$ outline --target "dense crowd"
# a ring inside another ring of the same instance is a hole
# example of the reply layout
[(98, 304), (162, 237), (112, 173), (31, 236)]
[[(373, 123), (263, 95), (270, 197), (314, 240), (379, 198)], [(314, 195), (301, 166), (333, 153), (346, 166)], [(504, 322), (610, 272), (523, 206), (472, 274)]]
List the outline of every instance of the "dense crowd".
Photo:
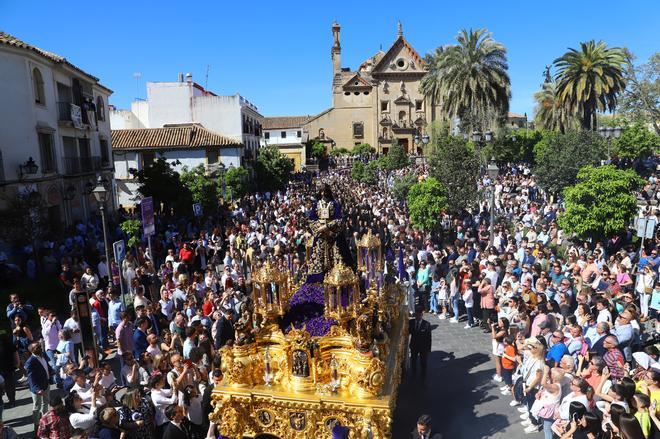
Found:
[[(653, 338), (660, 301), (660, 283), (656, 282), (660, 262), (655, 239), (647, 240), (639, 253), (629, 234), (594, 243), (573, 241), (556, 224), (559, 207), (538, 188), (528, 166), (508, 166), (494, 182), (484, 176), (479, 185), (495, 190), (495, 207), (483, 200), (477, 209), (442, 218), (443, 233), (428, 235), (410, 226), (405, 203), (396, 200), (387, 187), (379, 189), (356, 183), (346, 172), (333, 171), (323, 176), (342, 208), (345, 239), (356, 260), (358, 239), (369, 229), (379, 235), (385, 256), (405, 290), (415, 332), (423, 310), (473, 332), (479, 328), (492, 337), (492, 354), (496, 372), (493, 378), (520, 414), (525, 433), (543, 430), (546, 438), (650, 438), (657, 433), (656, 401), (660, 394), (660, 366)], [(2, 372), (6, 396), (13, 405), (18, 370), (19, 381), (27, 382), (32, 395), (35, 430), (39, 438), (91, 437), (192, 438), (217, 437), (216, 426), (209, 422), (211, 389), (222, 380), (220, 349), (241, 342), (251, 311), (251, 273), (268, 260), (291, 273), (299, 281), (305, 280), (306, 245), (312, 236), (308, 221), (318, 194), (316, 179), (301, 174), (282, 192), (249, 195), (221, 211), (220, 215), (197, 223), (158, 217), (158, 234), (152, 238), (151, 252), (144, 241), (118, 265), (104, 261), (98, 224), (78, 224), (74, 234), (50, 245), (49, 257), (60, 264), (61, 297), (73, 308), (65, 315), (20, 301), (20, 294), (12, 294), (7, 310), (13, 340), (2, 349), (16, 360)], [(99, 350), (84, 350), (74, 297), (84, 291), (90, 299), (94, 335)], [(427, 169), (422, 165), (380, 176), (389, 183), (409, 171), (424, 179)], [(420, 359), (423, 373), (427, 356), (411, 344), (412, 366)], [(490, 208), (496, 212), (495, 234), (490, 237)], [(422, 417), (417, 427), (430, 429), (428, 417)]]

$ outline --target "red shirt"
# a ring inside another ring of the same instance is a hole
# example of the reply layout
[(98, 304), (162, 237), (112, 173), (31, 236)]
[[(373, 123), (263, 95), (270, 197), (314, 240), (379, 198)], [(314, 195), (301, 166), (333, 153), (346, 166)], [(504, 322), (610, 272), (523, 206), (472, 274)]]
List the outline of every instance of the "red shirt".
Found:
[(193, 262), (194, 258), (194, 254), (193, 250), (182, 248), (179, 253), (180, 260), (184, 263), (189, 264)]
[(205, 316), (210, 316), (213, 311), (214, 306), (212, 301), (208, 301), (207, 299), (203, 305), (203, 312)]
[(73, 430), (68, 417), (60, 417), (51, 409), (40, 418), (37, 433), (38, 438), (61, 439), (67, 439), (71, 437)]

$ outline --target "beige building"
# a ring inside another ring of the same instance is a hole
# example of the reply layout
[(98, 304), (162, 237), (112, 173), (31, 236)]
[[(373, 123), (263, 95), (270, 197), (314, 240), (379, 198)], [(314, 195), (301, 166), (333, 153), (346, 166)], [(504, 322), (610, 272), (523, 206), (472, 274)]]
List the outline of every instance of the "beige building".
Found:
[(414, 141), (422, 138), (437, 112), (431, 108), (430, 101), (419, 90), (420, 81), (427, 71), (424, 61), (404, 37), (400, 22), (396, 40), (387, 52), (379, 51), (361, 64), (356, 71), (341, 66), (340, 26), (335, 22), (332, 26), (334, 42), (330, 52), (333, 68), (332, 85), (332, 107), (313, 117), (304, 126), (303, 140), (326, 142), (328, 149), (343, 147), (349, 149), (360, 143), (367, 143), (386, 154), (394, 142), (399, 142), (410, 154), (421, 153), (422, 145)]

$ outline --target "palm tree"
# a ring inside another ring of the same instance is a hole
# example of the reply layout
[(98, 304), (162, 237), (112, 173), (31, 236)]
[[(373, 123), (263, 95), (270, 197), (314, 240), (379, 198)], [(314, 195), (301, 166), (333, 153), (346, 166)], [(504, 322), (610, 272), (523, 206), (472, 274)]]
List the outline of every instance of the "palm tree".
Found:
[(554, 65), (557, 70), (555, 77), (557, 104), (571, 115), (579, 119), (581, 127), (586, 130), (596, 129), (596, 111), (613, 111), (616, 107), (618, 95), (625, 89), (624, 77), (626, 61), (625, 51), (618, 47), (607, 47), (603, 41), (596, 42), (593, 40), (580, 44), (580, 51), (572, 48), (562, 56), (554, 60)]
[(440, 76), (438, 70), (438, 64), (441, 59), (444, 52), (444, 47), (437, 47), (434, 52), (426, 55), (424, 59), (428, 70), (426, 75), (421, 80), (419, 89), (421, 93), (430, 98), (431, 108), (431, 120), (435, 120), (435, 108), (438, 102), (440, 85), (439, 80)]
[(542, 85), (542, 89), (534, 94), (534, 98), (536, 102), (534, 122), (537, 128), (543, 130), (559, 131), (563, 132), (568, 129), (577, 129), (579, 125), (575, 118), (568, 114), (563, 107), (559, 105), (556, 95), (556, 84), (553, 80), (552, 82), (546, 82)]
[(426, 75), (432, 77), (425, 80), (425, 84), (437, 84), (433, 86), (427, 85), (423, 91), (438, 102), (445, 113), (451, 118), (460, 117), (462, 125), (470, 131), (474, 130), (485, 131), (494, 119), (503, 120), (509, 108), (510, 90), (510, 82), (505, 47), (492, 39), (492, 34), (485, 29), (469, 30), (462, 29), (457, 37), (457, 45), (447, 46), (441, 51), (436, 51), (437, 59), (434, 65)]

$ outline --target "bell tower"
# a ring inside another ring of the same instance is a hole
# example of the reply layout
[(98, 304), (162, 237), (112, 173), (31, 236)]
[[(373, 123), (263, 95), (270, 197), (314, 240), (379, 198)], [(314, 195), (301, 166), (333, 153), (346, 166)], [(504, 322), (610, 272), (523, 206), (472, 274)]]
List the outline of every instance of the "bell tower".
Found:
[(341, 57), (340, 34), (340, 25), (334, 20), (332, 27), (333, 38), (334, 42), (331, 51), (331, 56), (333, 67), (333, 76), (341, 72)]

